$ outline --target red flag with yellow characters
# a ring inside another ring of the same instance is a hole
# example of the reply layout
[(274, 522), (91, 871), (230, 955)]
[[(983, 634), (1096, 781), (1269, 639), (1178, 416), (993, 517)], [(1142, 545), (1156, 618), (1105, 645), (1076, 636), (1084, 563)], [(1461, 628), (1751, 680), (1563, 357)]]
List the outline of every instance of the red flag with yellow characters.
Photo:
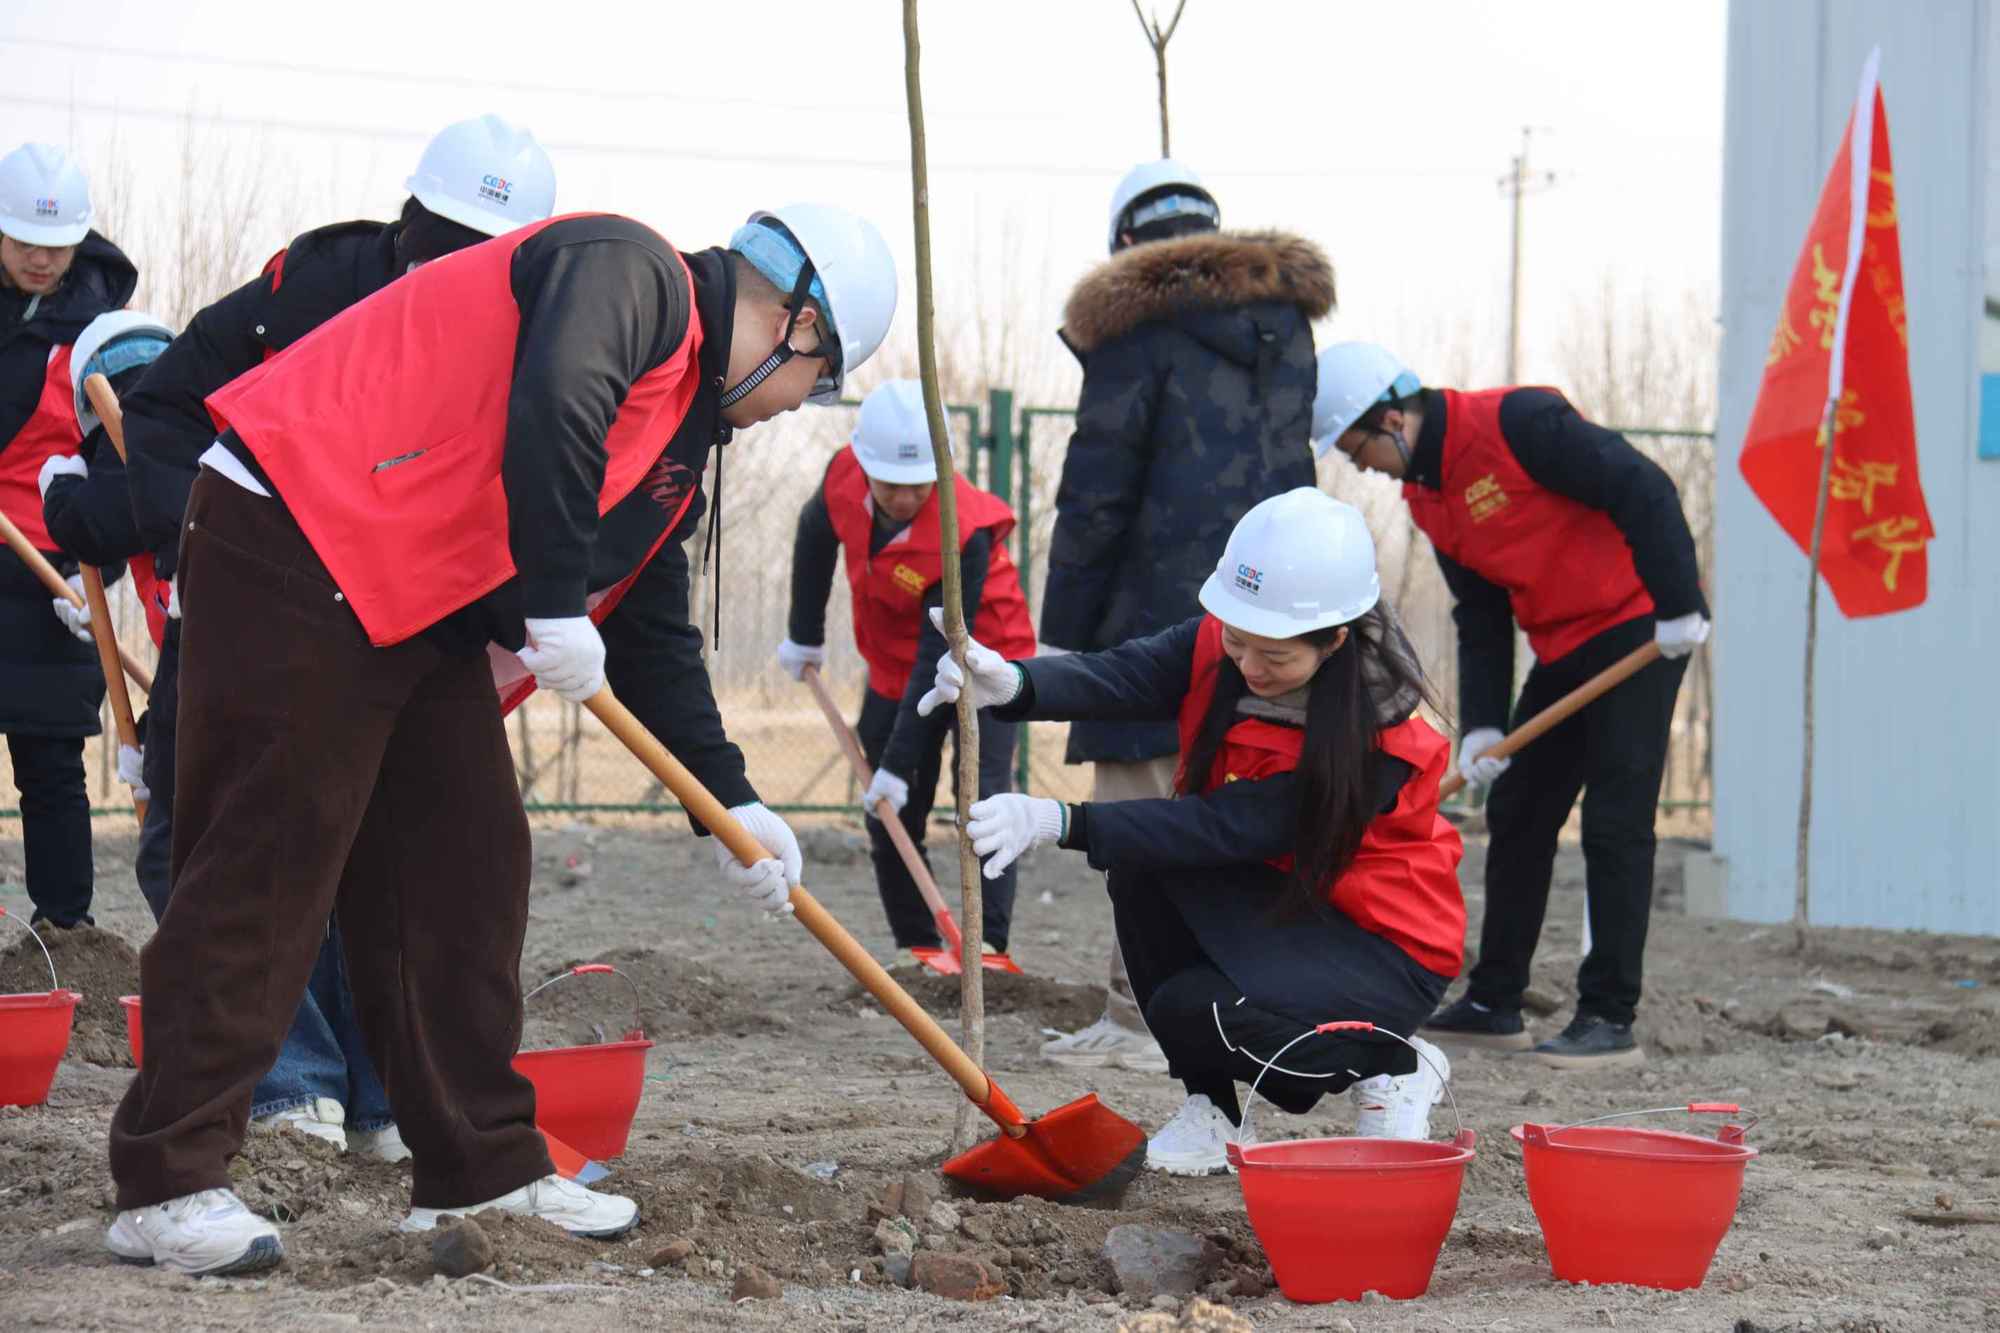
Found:
[(1885, 107), (1871, 55), (1858, 99), (1825, 184), (1778, 321), (1739, 464), (1747, 483), (1800, 548), (1809, 552), (1821, 474), (1827, 409), (1833, 406), (1833, 458), (1819, 566), (1841, 611), (1849, 617), (1883, 614), (1920, 605), (1927, 593), (1927, 544), (1935, 536), (1919, 477), (1908, 366), (1908, 346), (1895, 188)]

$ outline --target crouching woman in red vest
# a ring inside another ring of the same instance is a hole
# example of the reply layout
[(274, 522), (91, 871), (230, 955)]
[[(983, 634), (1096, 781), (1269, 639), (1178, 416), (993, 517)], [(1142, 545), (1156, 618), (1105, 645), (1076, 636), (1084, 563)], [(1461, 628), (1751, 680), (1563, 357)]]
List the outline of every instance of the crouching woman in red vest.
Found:
[[(918, 716), (917, 703), (928, 687), (946, 643), (926, 611), (941, 606), (942, 553), (935, 464), (919, 381), (894, 379), (875, 388), (861, 406), (852, 443), (833, 457), (820, 490), (802, 508), (795, 539), (788, 635), (778, 648), (778, 661), (795, 680), (825, 661), (824, 616), (837, 556), (844, 562), (852, 597), (852, 620), (857, 648), (868, 665), (868, 686), (856, 728), (866, 759), (877, 769), (862, 799), (879, 890), (898, 951), (942, 946), (933, 918), (874, 808), (888, 799), (920, 853), (940, 774), (944, 740), (957, 732), (951, 713)], [(1017, 521), (1008, 504), (958, 477), (956, 484), (963, 604), (974, 609), (972, 633), (1010, 658), (1034, 656), (1036, 643), (1017, 571), (1005, 544)], [(979, 796), (1009, 791), (1018, 727), (997, 721), (979, 728)], [(989, 952), (1008, 950), (1016, 879), (1010, 867), (996, 878), (983, 897), (983, 936)]]
[[(1069, 805), (1013, 794), (975, 804), (969, 831), (992, 876), (1040, 842), (1081, 851), (1108, 873), (1116, 929), (1147, 1024), (1188, 1093), (1185, 1104), (1148, 1143), (1149, 1167), (1193, 1176), (1224, 1170), (1227, 1141), (1245, 1142), (1236, 1086), (1263, 1077), (1258, 1090), (1281, 1110), (1304, 1115), (1326, 1092), (1350, 1091), (1361, 1135), (1422, 1139), (1450, 1071), (1441, 1051), (1417, 1038), (1425, 1057), (1381, 1034), (1328, 1036), (1301, 1043), (1266, 1070), (1279, 1049), (1318, 1022), (1359, 1019), (1407, 1036), (1429, 1015), (1460, 964), (1466, 914), (1456, 875), (1462, 844), (1437, 812), (1438, 785), (1450, 766), (1449, 743), (1413, 712), (1426, 696), (1420, 666), (1380, 595), (1372, 540), (1358, 511), (1307, 487), (1260, 502), (1238, 524), (1199, 599), (1207, 615), (1106, 651), (1013, 663), (978, 645), (967, 656), (975, 700), (1002, 719), (1178, 720), (1183, 759), (1176, 798)], [(924, 707), (956, 698), (965, 676), (947, 655)]]

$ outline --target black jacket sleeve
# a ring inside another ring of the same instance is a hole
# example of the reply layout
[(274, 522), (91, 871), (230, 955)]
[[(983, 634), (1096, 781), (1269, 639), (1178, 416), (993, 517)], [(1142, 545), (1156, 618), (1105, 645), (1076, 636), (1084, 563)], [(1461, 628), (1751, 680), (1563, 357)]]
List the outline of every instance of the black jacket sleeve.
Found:
[(1532, 480), (1551, 491), (1605, 512), (1627, 541), (1639, 577), (1654, 602), (1659, 619), (1669, 619), (1708, 609), (1701, 593), (1694, 542), (1672, 480), (1658, 465), (1634, 448), (1621, 434), (1588, 421), (1560, 395), (1546, 390), (1521, 389), (1507, 395), (1500, 407), (1500, 428), (1510, 448)]
[(607, 459), (606, 436), (633, 382), (665, 361), (684, 338), (692, 311), (685, 269), (666, 242), (639, 223), (613, 216), (589, 216), (556, 223), (524, 242), (514, 255), (511, 288), (521, 312), (501, 470), (508, 505), (510, 550), (520, 581), (523, 614), (527, 619), (583, 616), (592, 546)]
[[(915, 662), (890, 738), (883, 749), (881, 766), (907, 781), (914, 776), (925, 741), (948, 730), (955, 717), (955, 709), (937, 708), (927, 719), (916, 714), (917, 704), (934, 684), (937, 664), (948, 648), (943, 634), (930, 622), (930, 608), (943, 606), (942, 582), (929, 589), (923, 601), (922, 626)], [(990, 561), (991, 533), (982, 529), (972, 534), (961, 553), (961, 600), (975, 622)]]
[[(81, 451), (90, 469), (87, 477), (61, 476), (53, 478), (43, 504), (44, 525), (61, 548), (81, 561), (107, 569), (150, 549), (140, 535), (133, 511), (127, 470), (101, 424), (83, 442)], [(120, 396), (136, 385), (147, 368), (136, 365), (113, 378), (112, 387)]]
[[(743, 754), (726, 736), (702, 654), (702, 634), (689, 620), (689, 566), (683, 542), (670, 539), (647, 564), (600, 630), (606, 646), (606, 674), (609, 685), (637, 718), (727, 808), (760, 799), (748, 780)], [(696, 833), (707, 831), (690, 817)]]
[(825, 613), (840, 553), (839, 539), (832, 526), (822, 487), (814, 491), (801, 510), (795, 534), (791, 579), (791, 596), (787, 635), (795, 644), (820, 647), (825, 641)]
[(1437, 561), (1455, 601), (1453, 612), (1458, 644), (1459, 708), (1458, 722), (1460, 736), (1482, 728), (1505, 729), (1511, 703), (1515, 647), (1515, 632), (1510, 598), (1505, 589), (1438, 552)]
[(1002, 720), (1047, 720), (1158, 721), (1175, 719), (1190, 685), (1195, 640), (1201, 623), (1197, 617), (1156, 634), (1101, 651), (1037, 658), (1019, 663), (1025, 677), (1021, 694), (1008, 705), (992, 710)]
[(1089, 354), (1077, 411), (1077, 427), (1069, 443), (1059, 483), (1041, 621), (1041, 642), (1065, 649), (1085, 652), (1098, 646), (1131, 527), (1144, 499), (1154, 416), (1160, 389), (1160, 369), (1147, 353), (1148, 339), (1128, 335), (1105, 344)]

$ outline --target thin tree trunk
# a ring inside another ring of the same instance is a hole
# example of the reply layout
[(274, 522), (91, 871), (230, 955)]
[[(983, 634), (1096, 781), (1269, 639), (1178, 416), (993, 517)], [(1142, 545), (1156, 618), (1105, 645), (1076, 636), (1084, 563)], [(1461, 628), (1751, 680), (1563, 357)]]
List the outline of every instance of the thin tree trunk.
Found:
[(1172, 18), (1163, 28), (1156, 18), (1149, 20), (1141, 8), (1138, 0), (1132, 0), (1134, 12), (1155, 55), (1162, 159), (1171, 156), (1168, 104), (1167, 69), (1167, 46), (1177, 27), (1187, 0), (1179, 0)]
[[(935, 345), (926, 148), (921, 88), (917, 0), (903, 0), (906, 89), (911, 147), (917, 305), (917, 335), (921, 381), (936, 469), (943, 575), (943, 604), (946, 636), (950, 652), (964, 670), (969, 637), (963, 605), (954, 466), (939, 384)], [(961, 1045), (976, 1064), (984, 1062), (983, 958), (983, 898), (980, 863), (965, 832), (970, 805), (978, 793), (978, 716), (969, 688), (957, 700), (956, 807), (962, 900)], [(954, 1126), (953, 1152), (962, 1152), (974, 1142), (975, 1114), (970, 1102), (960, 1101)]]
[(1809, 556), (1808, 598), (1802, 692), (1803, 704), (1802, 778), (1797, 828), (1795, 905), (1793, 919), (1796, 951), (1803, 952), (1807, 944), (1810, 899), (1809, 864), (1815, 734), (1814, 707), (1818, 580), (1831, 473), (1836, 447), (1835, 431), (1838, 396), (1828, 399), (1820, 435), (1822, 454)]

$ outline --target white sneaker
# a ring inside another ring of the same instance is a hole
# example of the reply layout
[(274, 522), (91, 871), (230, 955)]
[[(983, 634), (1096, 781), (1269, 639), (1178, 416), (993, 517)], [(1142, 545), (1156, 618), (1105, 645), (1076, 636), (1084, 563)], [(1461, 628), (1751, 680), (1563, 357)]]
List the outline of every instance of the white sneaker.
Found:
[(413, 1155), (404, 1142), (396, 1125), (391, 1123), (378, 1130), (355, 1130), (347, 1135), (348, 1146), (354, 1151), (386, 1163), (397, 1163), (411, 1159)]
[(258, 1118), (254, 1123), (262, 1127), (300, 1132), (333, 1144), (344, 1153), (349, 1145), (344, 1128), (344, 1110), (340, 1102), (321, 1096), (308, 1105), (299, 1106)]
[(1232, 1125), (1225, 1114), (1204, 1094), (1193, 1094), (1188, 1097), (1178, 1112), (1148, 1141), (1146, 1163), (1147, 1168), (1181, 1176), (1205, 1176), (1228, 1170), (1226, 1145), (1233, 1141), (1246, 1146), (1256, 1143), (1255, 1138)]
[(1355, 1133), (1357, 1137), (1423, 1140), (1430, 1138), (1429, 1110), (1443, 1099), (1451, 1068), (1447, 1057), (1437, 1046), (1419, 1036), (1412, 1042), (1429, 1060), (1419, 1059), (1417, 1071), (1402, 1076), (1379, 1075), (1351, 1085), (1347, 1092), (1358, 1108)]
[(443, 1216), (463, 1217), (491, 1208), (550, 1221), (574, 1235), (597, 1238), (613, 1238), (631, 1230), (638, 1220), (638, 1204), (621, 1196), (596, 1192), (552, 1174), (498, 1198), (482, 1203), (445, 1209), (413, 1208), (400, 1227), (405, 1232), (431, 1231)]
[(284, 1259), (279, 1233), (271, 1223), (251, 1213), (231, 1190), (211, 1189), (150, 1206), (120, 1212), (105, 1234), (106, 1246), (121, 1262), (151, 1264), (192, 1276), (242, 1274), (270, 1268)]
[(1138, 1072), (1163, 1073), (1167, 1071), (1167, 1060), (1158, 1044), (1146, 1033), (1119, 1025), (1107, 1016), (1079, 1031), (1054, 1038), (1041, 1046), (1041, 1055), (1046, 1061), (1061, 1066), (1076, 1068), (1117, 1066)]

